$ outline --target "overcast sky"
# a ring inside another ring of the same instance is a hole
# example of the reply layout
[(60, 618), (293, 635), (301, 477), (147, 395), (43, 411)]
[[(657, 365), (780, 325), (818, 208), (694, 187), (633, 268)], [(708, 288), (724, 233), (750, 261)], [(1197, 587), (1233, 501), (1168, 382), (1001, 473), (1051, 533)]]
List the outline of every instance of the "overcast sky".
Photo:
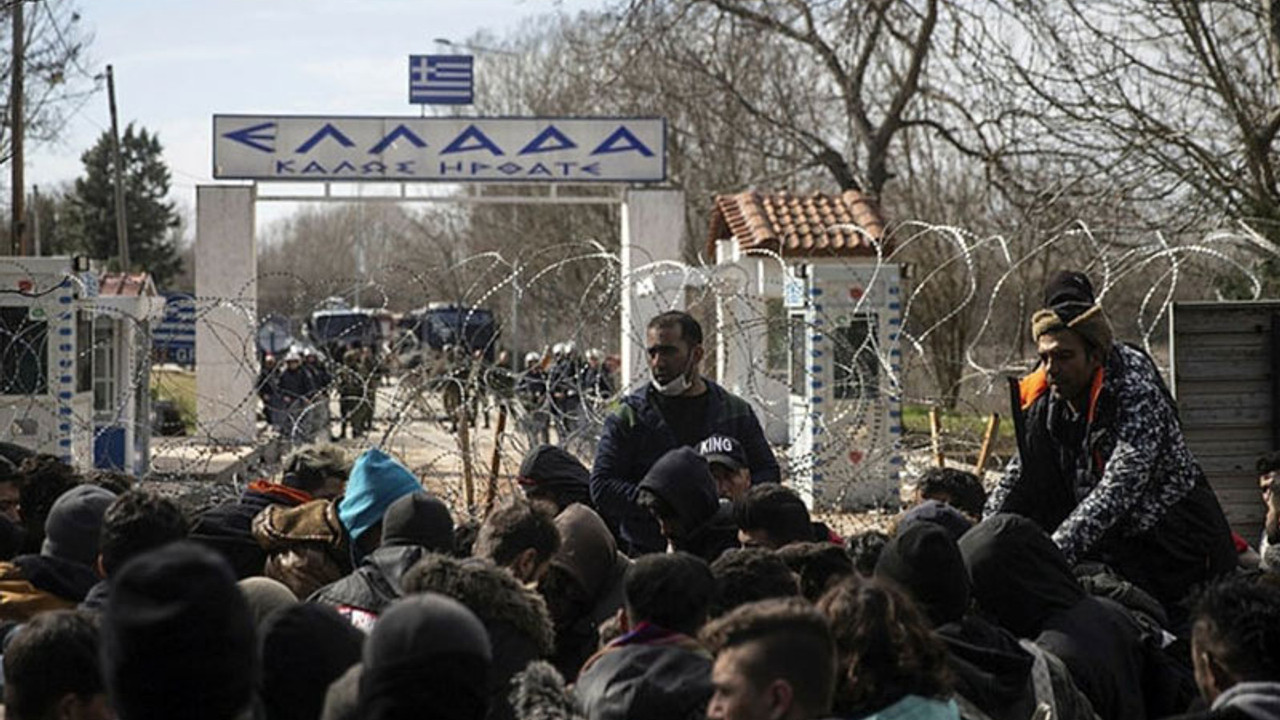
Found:
[[(81, 0), (82, 21), (94, 35), (86, 66), (95, 70), (113, 64), (121, 128), (132, 120), (159, 134), (172, 175), (173, 196), (186, 211), (194, 211), (194, 186), (211, 181), (211, 126), (214, 113), (272, 113), (418, 116), (419, 109), (407, 103), (407, 55), (440, 50), (433, 40), (441, 37), (460, 42), (482, 28), (501, 34), (534, 16), (553, 11), (573, 12), (606, 4), (599, 0)], [(27, 149), (27, 182), (48, 186), (76, 178), (82, 171), (80, 156), (110, 124), (105, 90), (81, 106), (58, 143)], [(259, 226), (289, 209), (260, 207)]]

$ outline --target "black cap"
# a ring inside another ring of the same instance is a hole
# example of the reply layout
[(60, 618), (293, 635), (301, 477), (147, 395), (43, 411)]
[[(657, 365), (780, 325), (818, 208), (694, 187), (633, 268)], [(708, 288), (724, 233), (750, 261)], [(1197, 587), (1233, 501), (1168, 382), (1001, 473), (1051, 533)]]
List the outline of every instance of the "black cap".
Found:
[(425, 492), (415, 492), (397, 499), (388, 507), (383, 517), (382, 546), (420, 546), (432, 551), (448, 553), (452, 551), (454, 543), (454, 525), (448, 506), (437, 497)]
[(698, 449), (700, 454), (704, 457), (709, 464), (720, 464), (725, 465), (734, 470), (738, 470), (748, 466), (745, 453), (740, 442), (733, 437), (722, 435), (712, 435), (701, 442)]

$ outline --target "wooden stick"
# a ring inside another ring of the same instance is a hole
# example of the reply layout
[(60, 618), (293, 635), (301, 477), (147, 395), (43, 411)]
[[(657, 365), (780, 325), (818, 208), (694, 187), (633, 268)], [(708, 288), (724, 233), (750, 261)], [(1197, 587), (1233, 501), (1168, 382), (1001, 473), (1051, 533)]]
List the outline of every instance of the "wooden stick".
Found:
[(498, 486), (498, 476), (500, 468), (501, 453), (501, 439), (504, 432), (507, 416), (507, 408), (505, 403), (499, 403), (499, 413), (495, 427), (494, 438), (494, 444), (491, 456), (485, 506), (485, 513), (486, 517), (491, 513), (495, 504)]
[(979, 455), (977, 459), (975, 473), (980, 480), (982, 479), (989, 456), (993, 441), (997, 434), (1000, 423), (1000, 417), (998, 413), (991, 413), (984, 435)]
[(945, 457), (942, 446), (942, 436), (941, 419), (938, 406), (930, 407), (929, 417), (933, 451), (935, 463), (937, 467), (941, 468), (945, 467)]
[(467, 510), (469, 514), (475, 511), (475, 492), (469, 431), (469, 415), (466, 402), (462, 402), (455, 411), (458, 421), (458, 439), (462, 457), (464, 486)]

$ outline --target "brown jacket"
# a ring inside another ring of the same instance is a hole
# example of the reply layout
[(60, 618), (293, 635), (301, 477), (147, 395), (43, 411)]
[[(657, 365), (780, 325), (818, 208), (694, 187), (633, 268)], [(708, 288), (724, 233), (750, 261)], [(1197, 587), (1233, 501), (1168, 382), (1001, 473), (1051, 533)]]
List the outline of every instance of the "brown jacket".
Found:
[(352, 570), (348, 540), (338, 517), (336, 501), (320, 499), (294, 507), (275, 505), (267, 507), (253, 519), (252, 535), (268, 554), (263, 574), (288, 586), (298, 598), (306, 598), (318, 589), (345, 576)]

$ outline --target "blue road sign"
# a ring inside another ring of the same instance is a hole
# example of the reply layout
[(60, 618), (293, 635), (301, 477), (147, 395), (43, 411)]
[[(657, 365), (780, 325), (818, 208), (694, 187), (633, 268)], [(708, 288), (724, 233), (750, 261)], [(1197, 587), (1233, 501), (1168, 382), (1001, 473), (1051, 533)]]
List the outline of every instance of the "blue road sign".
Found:
[(152, 330), (152, 350), (160, 361), (189, 365), (194, 364), (195, 359), (196, 310), (194, 296), (182, 293), (166, 293), (166, 302), (162, 319)]
[(474, 88), (473, 57), (468, 55), (410, 55), (409, 60), (409, 103), (414, 104), (448, 104), (463, 105), (472, 104)]

